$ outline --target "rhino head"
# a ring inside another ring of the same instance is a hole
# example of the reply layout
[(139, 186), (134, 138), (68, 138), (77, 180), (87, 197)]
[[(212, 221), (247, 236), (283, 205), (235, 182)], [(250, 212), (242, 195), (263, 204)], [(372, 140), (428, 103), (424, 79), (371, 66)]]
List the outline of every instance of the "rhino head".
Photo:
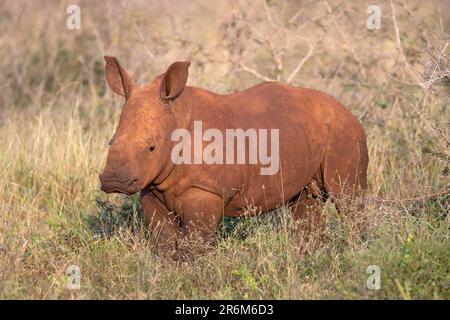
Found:
[(164, 74), (160, 75), (147, 85), (140, 87), (136, 85), (133, 79), (125, 69), (121, 66), (116, 58), (105, 56), (106, 66), (106, 76), (109, 87), (117, 94), (126, 98), (122, 110), (118, 126), (110, 142), (110, 146), (104, 171), (99, 177), (101, 184), (101, 190), (108, 193), (117, 192), (131, 195), (146, 187), (157, 178), (170, 160), (171, 141), (170, 136), (177, 123), (172, 108), (178, 101), (184, 90), (188, 76), (188, 69), (191, 62), (176, 62), (171, 65)]

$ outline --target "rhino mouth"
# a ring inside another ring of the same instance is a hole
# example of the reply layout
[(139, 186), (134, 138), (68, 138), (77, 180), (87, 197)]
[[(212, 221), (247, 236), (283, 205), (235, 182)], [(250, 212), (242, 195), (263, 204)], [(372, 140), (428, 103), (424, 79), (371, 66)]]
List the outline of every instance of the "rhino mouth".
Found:
[(127, 195), (131, 195), (135, 194), (138, 190), (134, 190), (132, 191), (126, 190), (119, 188), (105, 189), (107, 188), (101, 188), (102, 191), (109, 194), (112, 193), (119, 193)]
[(120, 193), (128, 195), (132, 195), (139, 191), (136, 180), (128, 181), (124, 182), (111, 180), (106, 180), (100, 175), (99, 179), (101, 184), (100, 189), (104, 192), (109, 194), (110, 193)]

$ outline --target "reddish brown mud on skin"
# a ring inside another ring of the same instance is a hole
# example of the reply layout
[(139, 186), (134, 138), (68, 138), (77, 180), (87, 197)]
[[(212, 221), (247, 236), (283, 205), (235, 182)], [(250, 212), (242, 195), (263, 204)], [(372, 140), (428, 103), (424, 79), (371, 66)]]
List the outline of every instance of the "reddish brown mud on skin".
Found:
[[(190, 62), (174, 62), (166, 72), (142, 87), (137, 86), (132, 78), (114, 57), (105, 57), (107, 82), (114, 92), (126, 98), (117, 129), (113, 136), (104, 170), (100, 177), (101, 189), (107, 193), (116, 192), (131, 194), (139, 192), (146, 219), (165, 251), (176, 247), (176, 238), (188, 236), (195, 233), (207, 242), (211, 240), (222, 215), (239, 217), (247, 205), (251, 204), (264, 211), (272, 210), (282, 203), (296, 203), (293, 213), (294, 219), (322, 221), (311, 215), (317, 215), (328, 196), (337, 202), (350, 201), (366, 190), (368, 157), (365, 133), (361, 125), (349, 111), (331, 96), (316, 90), (301, 88), (274, 82), (266, 82), (240, 92), (226, 95), (219, 95), (200, 88), (186, 86)], [(201, 121), (204, 130), (214, 127), (224, 133), (228, 129), (279, 129), (279, 149), (280, 169), (274, 175), (261, 175), (261, 164), (174, 164), (170, 156), (175, 142), (171, 141), (171, 134), (175, 129), (183, 128), (192, 133), (195, 121)]]

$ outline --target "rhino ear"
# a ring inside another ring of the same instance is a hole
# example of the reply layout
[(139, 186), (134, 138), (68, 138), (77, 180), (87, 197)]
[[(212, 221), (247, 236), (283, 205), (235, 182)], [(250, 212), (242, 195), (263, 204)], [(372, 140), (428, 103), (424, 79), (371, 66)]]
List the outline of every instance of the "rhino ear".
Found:
[(177, 98), (182, 92), (186, 85), (188, 77), (188, 69), (191, 63), (188, 61), (181, 62), (175, 62), (171, 64), (165, 73), (162, 79), (161, 86), (161, 96), (163, 100), (171, 100)]
[(115, 57), (104, 56), (106, 63), (105, 69), (106, 73), (106, 77), (108, 84), (113, 91), (117, 94), (124, 96), (128, 99), (130, 97), (131, 93), (135, 87), (134, 81), (125, 69), (121, 67), (118, 61)]

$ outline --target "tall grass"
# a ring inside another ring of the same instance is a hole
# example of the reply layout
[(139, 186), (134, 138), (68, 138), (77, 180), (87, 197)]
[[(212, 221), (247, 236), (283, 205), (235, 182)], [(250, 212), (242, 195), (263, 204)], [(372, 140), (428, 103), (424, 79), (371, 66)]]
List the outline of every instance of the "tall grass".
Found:
[[(366, 7), (346, 4), (340, 9), (340, 1), (329, 1), (332, 15), (319, 4), (285, 2), (288, 9), (283, 10), (283, 2), (268, 2), (276, 23), (285, 23), (292, 10), (304, 7), (299, 20), (316, 19), (299, 32), (311, 38), (325, 37), (295, 79), (294, 84), (312, 86), (334, 94), (360, 118), (367, 132), (370, 158), (369, 183), (365, 214), (368, 218), (368, 238), (357, 241), (346, 219), (328, 202), (326, 206), (327, 226), (324, 238), (319, 243), (305, 240), (291, 225), (286, 206), (272, 214), (254, 218), (224, 219), (216, 243), (207, 253), (183, 262), (170, 261), (156, 255), (144, 225), (136, 197), (103, 194), (98, 189), (98, 174), (104, 163), (108, 141), (117, 123), (121, 101), (105, 88), (102, 57), (105, 52), (117, 55), (142, 83), (157, 75), (171, 59), (192, 59), (190, 83), (221, 91), (233, 91), (261, 81), (253, 74), (236, 68), (222, 47), (200, 45), (205, 42), (229, 41), (229, 46), (239, 46), (240, 39), (229, 28), (238, 25), (250, 34), (243, 49), (260, 53), (244, 63), (253, 67), (266, 65), (271, 54), (250, 40), (252, 30), (241, 19), (250, 19), (256, 29), (265, 30), (270, 26), (260, 3), (239, 2), (248, 12), (246, 17), (237, 6), (234, 16), (227, 11), (229, 4), (219, 1), (216, 16), (208, 17), (201, 2), (187, 5), (188, 16), (156, 3), (146, 6), (138, 0), (125, 6), (111, 1), (102, 7), (81, 1), (83, 23), (81, 31), (64, 31), (66, 3), (4, 1), (0, 7), (0, 49), (9, 53), (0, 62), (0, 298), (136, 298), (315, 299), (328, 298), (397, 299), (450, 299), (449, 193), (449, 81), (444, 75), (449, 69), (448, 36), (435, 15), (414, 1), (396, 4), (402, 46), (409, 66), (427, 85), (419, 86), (411, 77), (399, 55), (390, 11), (385, 11), (382, 31), (370, 33), (360, 26)], [(265, 70), (262, 66), (257, 72), (275, 78), (277, 70), (284, 81), (291, 73), (289, 68), (306, 52), (303, 42), (282, 40), (287, 53), (283, 69)], [(367, 268), (377, 264), (381, 271), (381, 290), (366, 288)], [(67, 290), (68, 265), (79, 265), (81, 270), (81, 289)], [(202, 35), (194, 31), (209, 22), (210, 29)], [(383, 10), (390, 10), (389, 2), (382, 2)], [(172, 35), (167, 32), (168, 27), (178, 31)], [(156, 55), (153, 61), (149, 56), (147, 49)], [(345, 19), (348, 13), (355, 19)]]

